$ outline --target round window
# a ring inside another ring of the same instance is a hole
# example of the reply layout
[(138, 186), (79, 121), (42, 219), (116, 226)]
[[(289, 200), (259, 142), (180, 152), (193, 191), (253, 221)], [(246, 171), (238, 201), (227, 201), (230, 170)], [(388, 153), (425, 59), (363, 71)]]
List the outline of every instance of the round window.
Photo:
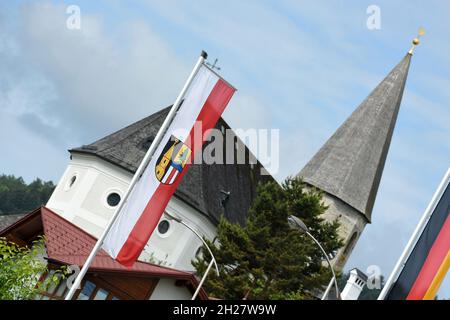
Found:
[(166, 220), (162, 220), (158, 225), (158, 232), (162, 235), (167, 233), (170, 227), (170, 223)]
[(107, 202), (109, 206), (114, 207), (118, 205), (121, 199), (120, 195), (118, 193), (114, 192), (112, 193), (110, 193), (107, 197)]

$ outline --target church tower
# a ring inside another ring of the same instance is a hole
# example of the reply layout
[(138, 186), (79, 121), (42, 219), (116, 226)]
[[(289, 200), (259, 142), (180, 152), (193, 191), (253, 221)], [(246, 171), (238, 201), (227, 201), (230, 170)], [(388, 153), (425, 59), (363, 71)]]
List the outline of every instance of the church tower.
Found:
[[(341, 224), (339, 233), (344, 242), (344, 246), (336, 254), (333, 260), (334, 267), (339, 271), (343, 268), (366, 224), (371, 222), (371, 215), (396, 122), (411, 60), (413, 49), (411, 49), (395, 68), (390, 72), (321, 148), (301, 171), (298, 175), (303, 178), (304, 182), (323, 191), (325, 204), (330, 207), (323, 217), (329, 221), (338, 220)], [(414, 39), (414, 45), (418, 45), (418, 39)]]

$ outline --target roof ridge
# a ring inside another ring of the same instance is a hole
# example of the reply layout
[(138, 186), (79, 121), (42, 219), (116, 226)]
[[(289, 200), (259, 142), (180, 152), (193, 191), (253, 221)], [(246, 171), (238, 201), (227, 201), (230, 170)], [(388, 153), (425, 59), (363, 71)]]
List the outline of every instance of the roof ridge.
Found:
[(155, 116), (155, 117), (152, 122), (146, 123), (127, 135), (120, 140), (117, 141), (113, 144), (101, 150), (98, 151), (101, 152), (106, 152), (106, 151), (111, 149), (116, 146), (124, 140), (135, 134), (137, 131), (141, 130), (146, 127), (149, 126), (158, 119), (165, 114), (161, 113), (163, 111), (167, 110), (167, 108), (165, 108), (157, 112), (161, 114), (153, 114), (148, 116), (143, 119), (132, 124), (114, 133), (117, 133), (123, 130), (125, 131), (128, 128), (136, 124), (141, 121), (143, 121), (153, 116)]
[[(121, 139), (106, 147), (102, 149), (96, 149), (95, 152), (103, 152), (114, 147), (122, 141), (128, 138), (136, 132), (147, 126), (151, 125), (155, 120), (160, 118), (163, 113), (172, 106), (168, 106), (158, 111), (128, 125), (105, 136), (97, 140), (90, 144), (77, 148), (70, 149), (70, 151), (75, 150), (83, 150), (83, 147), (90, 146), (94, 146), (99, 143), (103, 141), (111, 140), (112, 137), (133, 127), (137, 126), (136, 130), (134, 130), (130, 133)], [(152, 117), (155, 118), (151, 122), (145, 121)], [(140, 122), (143, 124), (139, 126)]]

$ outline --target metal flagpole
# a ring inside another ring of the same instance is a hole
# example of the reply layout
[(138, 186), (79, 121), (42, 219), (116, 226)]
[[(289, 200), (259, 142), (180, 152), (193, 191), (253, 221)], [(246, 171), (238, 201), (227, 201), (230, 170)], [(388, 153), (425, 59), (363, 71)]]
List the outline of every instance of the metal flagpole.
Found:
[(445, 190), (448, 185), (450, 178), (450, 168), (449, 168), (434, 195), (431, 201), (425, 211), (419, 223), (414, 231), (405, 248), (402, 254), (396, 264), (394, 268), (382, 290), (377, 300), (384, 300), (391, 289), (394, 283), (397, 279), (406, 262), (409, 257), (414, 246), (418, 240), (422, 233), (426, 225), (437, 205)]
[(210, 270), (215, 262), (215, 260), (213, 257), (207, 268), (194, 294), (191, 299), (191, 300), (195, 300), (198, 294), (199, 293), (202, 286), (208, 275)]
[(192, 227), (188, 224), (184, 222), (181, 218), (176, 217), (168, 213), (169, 212), (164, 212), (164, 213), (169, 219), (174, 220), (187, 228), (195, 234), (200, 240), (207, 249), (212, 258), (213, 263), (214, 262), (216, 270), (217, 276), (220, 276), (220, 274), (218, 266), (216, 262), (216, 260), (212, 252), (212, 251), (201, 235)]
[(212, 259), (209, 264), (198, 286), (191, 299), (191, 300), (195, 300), (200, 291), (201, 288), (208, 275), (210, 270), (214, 263), (216, 270), (216, 271), (218, 278), (220, 275), (219, 270), (216, 259), (215, 258), (210, 248), (201, 235), (193, 228), (186, 223), (180, 218), (176, 217), (172, 215), (165, 211), (165, 215), (170, 219), (174, 220), (187, 228), (191, 231), (201, 240), (203, 244), (207, 249)]
[(333, 276), (330, 280), (330, 281), (325, 291), (322, 296), (321, 300), (327, 300), (329, 293), (334, 284), (334, 278)]
[(340, 299), (340, 294), (338, 286), (337, 279), (334, 269), (330, 261), (326, 252), (322, 246), (319, 242), (310, 232), (305, 230), (305, 232), (318, 246), (321, 250), (325, 257), (328, 264), (330, 268), (332, 273), (335, 286), (336, 292), (336, 297), (339, 301)]
[(180, 105), (182, 100), (194, 78), (207, 57), (207, 53), (203, 50), (195, 66), (170, 110), (157, 134), (155, 138), (134, 175), (123, 198), (95, 245), (74, 282), (64, 300), (71, 300), (75, 292), (80, 285), (96, 254), (100, 249), (104, 240), (127, 200), (133, 188), (141, 176), (161, 141), (166, 131), (172, 122)]

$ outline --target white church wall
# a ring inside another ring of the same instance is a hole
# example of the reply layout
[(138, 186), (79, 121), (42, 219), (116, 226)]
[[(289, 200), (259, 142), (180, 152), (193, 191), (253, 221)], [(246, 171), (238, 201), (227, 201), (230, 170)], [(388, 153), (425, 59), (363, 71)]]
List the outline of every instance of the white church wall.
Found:
[(175, 285), (175, 280), (171, 279), (160, 279), (151, 296), (149, 300), (191, 300), (192, 295), (185, 286), (179, 287)]
[(107, 190), (112, 188), (122, 195), (125, 191), (130, 179), (131, 174), (104, 161), (95, 157), (83, 155), (74, 154), (66, 170), (54, 191), (47, 204), (48, 207), (95, 237), (99, 237), (105, 225), (114, 212), (114, 208), (110, 207), (106, 204)]
[[(92, 235), (98, 238), (114, 212), (115, 208), (108, 205), (107, 200), (108, 195), (114, 192), (123, 196), (132, 178), (132, 174), (95, 156), (74, 153), (68, 166), (46, 206)], [(169, 220), (163, 215), (161, 220), (168, 220), (169, 227), (166, 233), (162, 234), (156, 229), (140, 257), (140, 260), (161, 264), (182, 270), (193, 270), (191, 262), (202, 243), (193, 232), (177, 222)], [(214, 225), (202, 214), (174, 196), (169, 203), (166, 212), (182, 219), (199, 233), (210, 239), (214, 238), (216, 231)]]
[[(183, 225), (175, 221), (171, 220), (164, 214), (160, 221), (166, 220), (169, 224), (169, 228), (166, 234), (161, 234), (157, 228), (151, 237), (139, 260), (157, 263), (182, 270), (193, 271), (194, 269), (191, 263), (202, 243), (201, 241), (193, 232)], [(201, 235), (206, 237), (211, 240), (216, 236), (216, 229), (206, 217), (177, 198), (173, 197), (166, 208), (166, 212), (181, 219)]]

